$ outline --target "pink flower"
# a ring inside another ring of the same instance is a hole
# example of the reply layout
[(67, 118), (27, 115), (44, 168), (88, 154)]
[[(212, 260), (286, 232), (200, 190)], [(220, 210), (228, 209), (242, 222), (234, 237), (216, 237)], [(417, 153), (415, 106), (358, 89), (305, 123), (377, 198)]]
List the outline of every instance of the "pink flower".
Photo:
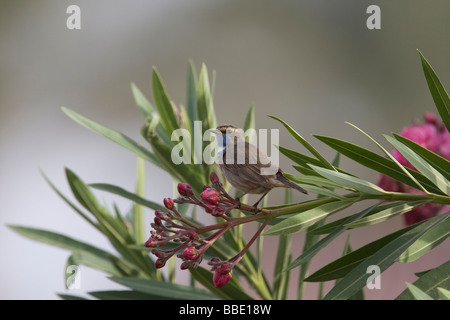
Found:
[(213, 283), (216, 288), (219, 288), (223, 286), (231, 279), (232, 275), (232, 267), (231, 263), (225, 262), (215, 269), (215, 272), (213, 276)]
[[(401, 136), (410, 139), (423, 147), (449, 160), (450, 160), (450, 135), (441, 121), (440, 123), (434, 114), (427, 112), (424, 116), (425, 123), (422, 125), (416, 124), (412, 126), (404, 128), (401, 132)], [(409, 225), (437, 215), (441, 211), (444, 206), (439, 204), (428, 203), (414, 209), (404, 215), (405, 223)], [(415, 193), (423, 193), (423, 192), (399, 182), (385, 175), (381, 175), (377, 185), (387, 191)], [(391, 154), (403, 165), (411, 169), (416, 170), (395, 148)]]

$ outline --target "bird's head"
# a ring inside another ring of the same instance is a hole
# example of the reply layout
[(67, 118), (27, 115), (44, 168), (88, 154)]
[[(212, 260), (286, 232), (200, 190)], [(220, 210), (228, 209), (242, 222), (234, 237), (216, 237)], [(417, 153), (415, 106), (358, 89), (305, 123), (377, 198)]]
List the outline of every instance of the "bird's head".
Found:
[(235, 142), (244, 139), (243, 132), (243, 130), (237, 127), (232, 125), (227, 124), (225, 125), (221, 125), (219, 126), (215, 129), (210, 129), (207, 131), (214, 133), (217, 137), (221, 137), (223, 140), (221, 141), (233, 141)]

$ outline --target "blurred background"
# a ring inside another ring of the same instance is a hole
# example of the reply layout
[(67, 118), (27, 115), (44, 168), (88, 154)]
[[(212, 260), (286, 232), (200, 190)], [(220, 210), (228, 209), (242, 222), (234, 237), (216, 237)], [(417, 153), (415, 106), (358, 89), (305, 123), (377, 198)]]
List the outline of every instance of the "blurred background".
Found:
[[(257, 128), (280, 128), (280, 145), (299, 149), (298, 143), (276, 122), (265, 115), (273, 114), (287, 121), (331, 160), (335, 154), (309, 135), (318, 134), (336, 137), (377, 150), (369, 140), (347, 125), (345, 121), (356, 124), (388, 147), (380, 134), (397, 132), (427, 111), (435, 111), (421, 67), (416, 49), (420, 49), (433, 66), (447, 90), (450, 86), (450, 6), (448, 0), (434, 1), (284, 1), (128, 0), (65, 1), (57, 0), (0, 0), (0, 7), (0, 299), (57, 299), (56, 293), (82, 294), (88, 291), (119, 288), (100, 272), (81, 266), (81, 290), (67, 291), (64, 287), (64, 269), (69, 252), (25, 239), (6, 228), (7, 224), (31, 226), (56, 231), (110, 250), (107, 241), (76, 214), (49, 188), (39, 171), (43, 171), (64, 194), (71, 195), (65, 180), (64, 167), (72, 169), (86, 182), (103, 182), (119, 185), (128, 190), (134, 190), (136, 170), (135, 155), (74, 123), (60, 111), (61, 105), (73, 109), (105, 125), (116, 129), (143, 143), (139, 130), (144, 120), (134, 103), (129, 82), (134, 82), (151, 99), (151, 67), (157, 66), (174, 103), (186, 105), (186, 74), (189, 58), (195, 62), (198, 69), (203, 62), (216, 73), (215, 106), (219, 123), (231, 123), (240, 126), (250, 105), (255, 104)], [(381, 276), (381, 290), (366, 290), (367, 299), (391, 299), (403, 291), (405, 281), (414, 282), (414, 273), (434, 267), (449, 259), (449, 241), (412, 264), (395, 264)], [(350, 239), (353, 249), (404, 226), (402, 217), (381, 224), (352, 231)], [(172, 193), (172, 183), (168, 175), (153, 166), (147, 165), (147, 198), (158, 202)], [(312, 272), (340, 256), (347, 236), (342, 236), (316, 257), (311, 267)], [(381, 7), (381, 30), (368, 30), (366, 8), (373, 3)], [(71, 3), (81, 7), (81, 30), (68, 30), (66, 9)], [(341, 166), (375, 183), (379, 177), (344, 158)], [(267, 271), (270, 276), (273, 260), (274, 238), (265, 238)], [(113, 200), (125, 211), (132, 204), (99, 192), (106, 204)], [(294, 258), (301, 252), (303, 235), (298, 234), (293, 246)], [(279, 203), (283, 195), (282, 191), (273, 191), (269, 203)], [(304, 298), (316, 299), (317, 286), (311, 285)], [(280, 162), (285, 171), (295, 173), (287, 159), (282, 157)], [(185, 274), (180, 271), (176, 278), (183, 284)], [(295, 200), (302, 200), (301, 194), (295, 194)], [(294, 272), (292, 282), (298, 278)]]

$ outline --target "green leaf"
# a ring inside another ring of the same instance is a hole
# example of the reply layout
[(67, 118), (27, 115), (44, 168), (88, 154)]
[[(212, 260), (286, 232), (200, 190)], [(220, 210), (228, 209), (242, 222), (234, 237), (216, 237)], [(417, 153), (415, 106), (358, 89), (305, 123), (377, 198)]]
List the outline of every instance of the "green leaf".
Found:
[(442, 288), (437, 288), (437, 289), (439, 293), (440, 298), (443, 300), (450, 300), (450, 291)]
[[(244, 122), (243, 128), (244, 132), (245, 132), (250, 129), (255, 129), (255, 118), (254, 105), (251, 105), (251, 106), (248, 111)], [(253, 142), (252, 141), (254, 137), (252, 136), (246, 136), (247, 141)]]
[(111, 290), (109, 291), (97, 291), (87, 292), (92, 296), (101, 300), (160, 300), (164, 299), (165, 300), (171, 299), (166, 297), (162, 298), (157, 295), (153, 295), (140, 292), (131, 290)]
[(187, 95), (186, 101), (187, 111), (188, 115), (191, 122), (191, 128), (194, 128), (194, 121), (199, 120), (197, 108), (197, 97), (196, 93), (197, 87), (197, 81), (196, 70), (193, 61), (189, 61), (187, 76), (187, 91), (186, 89)]
[[(302, 184), (300, 181), (302, 180), (300, 176), (298, 180), (298, 178), (289, 174), (284, 173), (284, 176), (291, 180), (295, 182), (300, 183), (300, 187), (301, 187), (309, 192), (327, 197), (330, 197), (335, 198), (341, 200), (346, 200), (346, 198), (330, 190), (330, 189), (317, 186), (308, 184)], [(329, 181), (330, 180), (322, 179), (325, 181)], [(315, 178), (317, 177), (313, 177), (311, 178)]]
[(163, 128), (166, 133), (170, 136), (174, 130), (178, 129), (179, 125), (178, 118), (175, 112), (171, 102), (166, 92), (164, 85), (160, 76), (158, 72), (154, 66), (152, 76), (152, 85), (154, 101), (157, 109), (160, 116), (160, 121)]
[(415, 201), (404, 203), (398, 204), (397, 206), (391, 207), (371, 215), (350, 223), (345, 225), (348, 228), (356, 228), (370, 225), (379, 223), (387, 220), (396, 216), (410, 211), (426, 203), (426, 201)]
[(426, 254), (445, 240), (450, 236), (450, 219), (446, 220), (428, 231), (421, 237), (402, 254), (397, 260), (397, 261), (405, 263), (414, 261)]
[(172, 148), (161, 140), (158, 136), (153, 135), (148, 139), (156, 156), (158, 160), (166, 171), (177, 181), (184, 182), (188, 181), (190, 185), (196, 193), (201, 193), (203, 190), (203, 185), (207, 184), (204, 176), (200, 176), (198, 171), (195, 170), (195, 165), (182, 163), (176, 165), (172, 160)]
[(224, 286), (220, 288), (215, 288), (212, 280), (213, 276), (212, 272), (202, 267), (198, 267), (195, 269), (189, 269), (194, 279), (207, 288), (210, 292), (215, 294), (218, 298), (229, 300), (254, 300), (244, 292), (240, 287), (238, 283), (234, 277)]
[(317, 242), (306, 250), (290, 264), (286, 269), (289, 270), (299, 266), (309, 261), (321, 250), (337, 237), (344, 232), (348, 228), (344, 225), (346, 223), (354, 221), (368, 214), (380, 204), (376, 204), (364, 210), (363, 210), (349, 218), (347, 217), (344, 223), (339, 226), (331, 233)]
[(99, 230), (101, 230), (101, 227), (95, 222), (91, 219), (80, 209), (71, 201), (58, 189), (56, 187), (41, 170), (42, 177), (43, 176), (46, 181), (55, 192), (73, 209), (82, 217), (94, 227)]
[(428, 192), (423, 186), (423, 185), (418, 182), (414, 177), (407, 169), (407, 168), (400, 164), (398, 160), (392, 155), (380, 144), (373, 138), (368, 134), (358, 127), (350, 123), (347, 123), (362, 133), (376, 144), (390, 159), (394, 162), (396, 166), (404, 172), (420, 189), (426, 193), (428, 193)]
[[(67, 265), (82, 265), (98, 270), (105, 272), (111, 275), (119, 276), (123, 276), (125, 274), (118, 270), (109, 258), (102, 257), (91, 253), (87, 251), (74, 251), (68, 260)], [(137, 270), (135, 270), (135, 271), (137, 275)]]
[(132, 82), (131, 85), (132, 94), (136, 104), (139, 108), (145, 117), (147, 117), (155, 111), (154, 107), (151, 104), (141, 91), (136, 85), (136, 84)]
[(36, 241), (68, 250), (73, 251), (81, 251), (88, 252), (101, 258), (108, 260), (112, 254), (108, 252), (83, 242), (58, 233), (46, 230), (28, 227), (13, 225), (8, 225), (9, 228), (21, 235), (32, 240)]
[(435, 300), (432, 298), (427, 294), (423, 291), (417, 287), (410, 283), (406, 283), (407, 286), (415, 300)]
[(123, 134), (107, 127), (99, 124), (89, 119), (74, 111), (64, 107), (62, 107), (62, 111), (72, 119), (76, 122), (98, 134), (99, 134), (118, 144), (148, 161), (160, 167), (160, 166), (155, 155), (139, 144), (130, 138)]
[(88, 299), (80, 296), (65, 294), (60, 294), (62, 293), (58, 294), (58, 296), (64, 300), (90, 300)]
[[(345, 217), (331, 222), (327, 224), (309, 231), (310, 233), (319, 235), (322, 234), (327, 234), (332, 232), (338, 227), (344, 224), (349, 217)], [(367, 216), (368, 217), (379, 212), (407, 203), (403, 201), (395, 201), (397, 202), (392, 202), (387, 204), (381, 205), (380, 205), (372, 210)]]
[(324, 177), (336, 183), (359, 191), (363, 193), (370, 194), (380, 195), (385, 193), (383, 189), (382, 189), (376, 185), (362, 179), (351, 176), (350, 175), (316, 166), (310, 165), (312, 169)]
[(376, 252), (403, 234), (415, 227), (414, 225), (402, 229), (369, 243), (358, 249), (326, 265), (308, 277), (305, 281), (314, 282), (319, 282), (333, 280), (344, 277), (354, 268)]
[(205, 290), (178, 284), (146, 279), (123, 277), (110, 277), (111, 280), (127, 287), (135, 291), (148, 294), (153, 295), (162, 299), (176, 299), (187, 300), (208, 299), (206, 300), (214, 299), (214, 295)]
[(366, 149), (346, 141), (341, 140), (329, 137), (315, 135), (315, 137), (332, 148), (351, 159), (367, 167), (392, 178), (415, 188), (419, 189), (421, 187), (409, 177), (411, 175), (424, 186), (429, 190), (440, 193), (440, 190), (434, 186), (431, 182), (419, 173), (408, 168), (403, 168), (410, 174), (407, 175), (402, 168), (401, 168), (393, 161)]
[(449, 217), (449, 214), (445, 214), (427, 220), (397, 238), (383, 247), (361, 263), (359, 264), (351, 271), (336, 285), (332, 288), (324, 298), (325, 299), (347, 299), (366, 285), (367, 277), (367, 268), (372, 265), (377, 265), (380, 269), (382, 273), (412, 244), (426, 232), (430, 229), (442, 222)]
[[(274, 270), (273, 277), (273, 298), (277, 300), (283, 299), (283, 297), (286, 293), (287, 289), (286, 277), (289, 277), (289, 272), (285, 272), (285, 267), (289, 264), (290, 258), (291, 243), (292, 237), (291, 235), (281, 235), (278, 241), (278, 245), (276, 253)], [(292, 198), (292, 192), (287, 188), (285, 198), (287, 199)]]
[(405, 145), (419, 155), (426, 161), (432, 165), (437, 170), (448, 180), (450, 180), (450, 161), (431, 151), (423, 147), (415, 142), (411, 140), (401, 136), (394, 133), (393, 135), (397, 140)]
[(210, 85), (208, 76), (208, 72), (205, 64), (203, 63), (200, 71), (196, 94), (197, 98), (198, 117), (202, 120), (202, 131), (204, 132), (209, 129), (218, 127), (217, 126)]
[(307, 175), (301, 176), (296, 176), (288, 174), (283, 174), (291, 180), (298, 183), (303, 184), (309, 184), (323, 187), (331, 189), (341, 189), (345, 188), (345, 187), (341, 185), (327, 179), (320, 176), (311, 176)]
[(399, 141), (389, 136), (385, 135), (384, 136), (404, 157), (420, 172), (426, 177), (435, 185), (446, 195), (450, 194), (450, 182), (432, 166), (415, 152), (411, 149)]
[(74, 252), (72, 260), (76, 264), (82, 264), (115, 275), (121, 275), (120, 270), (112, 263), (113, 259), (124, 262), (124, 260), (116, 257), (112, 254), (108, 252), (88, 244), (58, 233), (50, 231), (27, 227), (10, 225), (9, 228), (21, 235), (32, 240), (54, 246)]
[[(136, 243), (142, 243), (145, 241), (144, 226), (144, 210), (143, 206), (139, 204), (134, 204), (132, 210), (132, 234)], [(136, 196), (141, 198), (145, 193), (145, 182), (146, 172), (145, 163), (142, 158), (138, 157), (137, 161)]]
[(157, 210), (167, 210), (164, 206), (152, 201), (147, 200), (134, 193), (127, 191), (120, 187), (114, 185), (103, 183), (95, 183), (89, 185), (90, 187), (115, 194), (152, 209)]
[(418, 50), (421, 60), (423, 69), (430, 92), (440, 115), (444, 122), (448, 130), (450, 131), (450, 99), (445, 89), (431, 66), (419, 50)]
[[(434, 299), (439, 299), (439, 293), (438, 288), (442, 288), (450, 290), (450, 261), (447, 261), (442, 264), (434, 269), (430, 270), (421, 276), (413, 284), (418, 288)], [(400, 295), (395, 298), (397, 300), (412, 300), (413, 297), (409, 289), (405, 289)]]
[(101, 207), (92, 193), (87, 186), (74, 172), (67, 168), (66, 169), (66, 175), (71, 189), (74, 195), (83, 207), (93, 214), (100, 224), (103, 226), (105, 234), (114, 237), (121, 242), (125, 242), (128, 235), (127, 230), (107, 212), (105, 208)]
[(354, 203), (354, 201), (348, 200), (342, 201), (336, 201), (324, 204), (309, 210), (300, 213), (288, 218), (284, 219), (280, 222), (276, 224), (269, 229), (262, 234), (264, 235), (273, 235), (288, 234), (300, 231), (320, 220), (334, 213), (342, 210), (348, 207)]
[(313, 164), (317, 166), (323, 166), (322, 162), (316, 159), (302, 154), (296, 151), (280, 146), (278, 146), (278, 148), (283, 155), (284, 155), (296, 163), (303, 167), (309, 168), (307, 164)]
[(274, 119), (278, 121), (284, 125), (285, 127), (298, 142), (299, 142), (318, 159), (324, 167), (329, 169), (331, 170), (335, 170), (334, 166), (325, 159), (316, 149), (299, 134), (291, 127), (285, 122), (282, 120), (274, 116), (270, 115), (268, 115), (269, 117)]

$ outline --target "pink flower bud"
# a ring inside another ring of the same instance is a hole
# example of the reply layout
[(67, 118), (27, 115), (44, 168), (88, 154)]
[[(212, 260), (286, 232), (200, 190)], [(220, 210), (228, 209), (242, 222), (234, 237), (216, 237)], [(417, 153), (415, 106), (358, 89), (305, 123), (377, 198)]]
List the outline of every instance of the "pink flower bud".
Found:
[(190, 230), (192, 231), (187, 232), (186, 235), (190, 240), (194, 240), (194, 239), (198, 238), (198, 234), (194, 231)]
[(179, 194), (183, 196), (188, 196), (193, 195), (193, 193), (191, 187), (186, 183), (179, 183), (177, 187)]
[(209, 205), (214, 206), (215, 206), (219, 203), (220, 199), (220, 192), (212, 188), (211, 188), (204, 190), (200, 195), (201, 199), (206, 203)]
[(216, 269), (213, 276), (213, 283), (216, 288), (219, 288), (223, 286), (231, 279), (232, 275), (231, 263), (225, 262)]
[(158, 240), (156, 239), (151, 236), (150, 236), (147, 241), (146, 241), (144, 245), (146, 246), (144, 247), (157, 247), (157, 242)]
[(155, 262), (155, 267), (158, 269), (164, 267), (165, 263), (166, 263), (166, 259), (158, 258)]
[(180, 268), (181, 270), (185, 270), (188, 269), (191, 263), (191, 261), (183, 261), (185, 262), (181, 263)]
[(186, 247), (185, 247), (183, 251), (182, 252), (182, 257), (187, 260), (195, 260), (198, 256), (199, 255), (198, 251), (195, 247), (194, 245), (190, 245)]
[(212, 183), (220, 181), (219, 180), (219, 179), (216, 173), (214, 172), (213, 171), (210, 175), (210, 180)]
[(436, 125), (438, 121), (436, 115), (434, 113), (430, 112), (425, 112), (424, 114), (424, 118), (425, 122), (431, 124)]
[(174, 203), (173, 199), (169, 198), (164, 198), (164, 206), (168, 209), (170, 210), (171, 209), (174, 207)]

